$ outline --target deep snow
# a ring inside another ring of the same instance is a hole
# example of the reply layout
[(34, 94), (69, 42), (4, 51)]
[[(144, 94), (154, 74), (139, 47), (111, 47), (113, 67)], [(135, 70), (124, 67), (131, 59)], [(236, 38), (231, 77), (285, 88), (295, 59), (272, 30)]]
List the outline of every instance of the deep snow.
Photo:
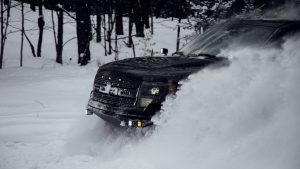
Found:
[[(6, 57), (6, 68), (0, 71), (0, 169), (7, 169), (94, 169), (136, 169), (172, 169), (176, 168), (207, 169), (264, 169), (268, 168), (277, 169), (299, 169), (300, 145), (299, 138), (300, 106), (299, 102), (300, 98), (299, 84), (300, 80), (300, 63), (299, 52), (300, 36), (287, 39), (282, 49), (263, 49), (236, 48), (223, 51), (224, 55), (231, 56), (231, 66), (218, 69), (205, 69), (189, 77), (183, 84), (176, 97), (169, 97), (163, 106), (163, 110), (153, 119), (158, 126), (148, 129), (128, 130), (111, 127), (95, 116), (84, 116), (84, 109), (88, 99), (97, 67), (96, 58), (88, 67), (79, 67), (73, 64), (62, 66), (56, 65), (51, 62), (50, 53), (46, 52), (48, 59), (32, 59), (27, 51), (25, 68), (16, 68), (18, 53), (9, 47)], [(163, 29), (161, 37), (157, 36), (157, 41), (176, 34), (175, 29), (171, 30)], [(65, 56), (72, 53), (76, 50), (66, 50)], [(168, 48), (174, 45), (165, 43)], [(32, 68), (32, 63), (39, 68)], [(110, 59), (106, 58), (102, 62)]]

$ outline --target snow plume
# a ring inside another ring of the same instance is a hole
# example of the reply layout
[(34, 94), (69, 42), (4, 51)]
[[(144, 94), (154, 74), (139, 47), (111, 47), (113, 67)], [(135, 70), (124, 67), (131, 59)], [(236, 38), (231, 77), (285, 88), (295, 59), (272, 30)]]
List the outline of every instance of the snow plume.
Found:
[(299, 169), (300, 145), (299, 125), (300, 119), (299, 109), (300, 93), (299, 89), (300, 77), (300, 60), (299, 53), (300, 35), (289, 40), (279, 49), (254, 49), (226, 50), (223, 54), (233, 56), (229, 67), (214, 70), (206, 69), (190, 76), (188, 81), (184, 83), (175, 100), (171, 99), (166, 102), (162, 114), (167, 114), (167, 122), (160, 127), (152, 138), (138, 148), (142, 150), (155, 145), (163, 150), (146, 156), (152, 164), (156, 164), (155, 168), (198, 168), (211, 169), (215, 168), (232, 169), (238, 168), (261, 169), (269, 168), (276, 169), (286, 168), (291, 169)]
[(300, 18), (300, 1), (298, 0), (294, 0), (296, 1), (291, 1), (286, 3), (283, 5), (279, 7), (268, 11), (263, 14), (263, 18), (273, 18), (280, 19), (295, 20), (299, 20)]
[[(298, 169), (300, 165), (299, 159), (300, 155), (300, 137), (299, 133), (300, 115), (300, 93), (299, 89), (300, 77), (300, 60), (299, 53), (300, 35), (286, 41), (280, 49), (266, 49), (236, 48), (223, 51), (223, 55), (231, 55), (231, 64), (227, 67), (216, 69), (207, 68), (189, 77), (183, 84), (175, 99), (170, 96), (164, 104), (160, 116), (156, 116), (157, 127), (153, 130), (134, 131), (130, 130), (114, 129), (106, 125), (100, 119), (80, 125), (85, 127), (80, 131), (74, 130), (78, 137), (71, 138), (67, 145), (72, 149), (77, 149), (77, 154), (72, 160), (81, 164), (80, 168), (99, 168), (112, 169), (125, 168), (138, 169), (142, 168), (151, 169), (187, 168), (192, 169), (264, 169), (268, 168), (277, 169)], [(80, 159), (78, 154), (86, 154), (90, 158)], [(62, 163), (69, 163), (65, 158)], [(81, 142), (73, 145), (75, 140)], [(62, 168), (61, 164), (55, 167)], [(77, 162), (81, 160), (86, 163)], [(81, 144), (86, 146), (77, 146)]]

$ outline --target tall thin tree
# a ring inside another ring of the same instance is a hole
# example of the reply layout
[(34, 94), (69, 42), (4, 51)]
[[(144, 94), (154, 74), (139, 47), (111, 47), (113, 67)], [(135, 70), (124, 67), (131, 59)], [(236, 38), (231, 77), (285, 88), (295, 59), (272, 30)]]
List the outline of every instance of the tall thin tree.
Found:
[(4, 48), (4, 43), (3, 43), (5, 38), (6, 38), (4, 35), (4, 1), (1, 1), (1, 5), (0, 3), (1, 9), (0, 8), (1, 12), (1, 17), (0, 15), (1, 19), (0, 17), (1, 21), (1, 49), (0, 53), (1, 51), (0, 58), (0, 69), (2, 69), (3, 56), (4, 50), (3, 52)]
[(25, 32), (24, 23), (24, 4), (23, 0), (21, 2), (21, 41), (20, 56), (20, 67), (24, 66), (23, 65), (23, 54), (24, 38), (24, 30)]
[(102, 21), (100, 8), (101, 4), (100, 0), (97, 0), (96, 15), (96, 23), (97, 21), (96, 26), (96, 41), (97, 43), (101, 42), (101, 23)]
[(96, 42), (99, 42), (97, 43), (101, 42), (101, 23), (102, 19), (100, 14), (98, 12), (97, 14), (96, 18), (97, 16), (96, 21), (97, 19), (96, 28)]
[(108, 0), (108, 28), (107, 33), (108, 49), (108, 55), (111, 55), (112, 53), (111, 37), (113, 28), (113, 21), (112, 17), (113, 11), (113, 7), (112, 0)]
[(82, 66), (87, 64), (91, 57), (90, 56), (90, 51), (89, 46), (91, 38), (92, 40), (91, 25), (90, 14), (89, 9), (90, 9), (87, 3), (82, 2), (78, 2), (77, 4), (76, 11), (76, 16), (77, 32), (78, 52), (78, 63)]
[(64, 25), (63, 20), (63, 12), (62, 8), (59, 8), (59, 11), (57, 12), (58, 20), (57, 38), (57, 51), (56, 62), (61, 64), (64, 62), (62, 62), (63, 46), (63, 23)]
[[(3, 65), (4, 49), (7, 37), (7, 31), (9, 23), (10, 13), (11, 4), (11, 0), (7, 0), (5, 1), (1, 1), (1, 47), (0, 51), (1, 49), (0, 56), (0, 69), (2, 69)], [(6, 20), (4, 20), (4, 11), (6, 10), (6, 16)], [(4, 10), (4, 5), (6, 5), (6, 9), (5, 9)]]
[(128, 13), (129, 18), (128, 25), (128, 41), (126, 45), (127, 45), (127, 47), (131, 48), (133, 43), (132, 36), (133, 19), (132, 12), (133, 11), (132, 6), (132, 0), (130, 1), (131, 3), (129, 6), (128, 12), (129, 14)]
[(43, 32), (45, 23), (43, 13), (43, 0), (39, 0), (39, 15), (38, 19), (39, 35), (37, 49), (37, 57), (41, 57), (41, 52), (43, 37)]
[(103, 39), (104, 47), (104, 55), (107, 56), (107, 49), (106, 34), (106, 30), (107, 32), (106, 28), (107, 30), (106, 25), (106, 16), (104, 13), (103, 18), (103, 23), (102, 21), (103, 25), (103, 28), (104, 32), (103, 30), (104, 37), (103, 35), (104, 41)]
[(180, 29), (181, 18), (178, 19), (177, 33), (176, 47), (176, 51), (178, 51), (180, 46), (180, 33), (181, 27)]

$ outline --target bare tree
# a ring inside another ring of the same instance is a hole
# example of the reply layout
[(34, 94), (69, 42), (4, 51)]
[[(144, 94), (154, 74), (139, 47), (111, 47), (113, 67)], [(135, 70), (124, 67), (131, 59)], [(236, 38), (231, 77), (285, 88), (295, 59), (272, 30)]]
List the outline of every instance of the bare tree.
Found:
[(116, 0), (115, 11), (115, 21), (116, 19), (115, 31), (117, 35), (124, 35), (123, 28), (123, 1), (121, 0)]
[(55, 43), (56, 51), (56, 62), (62, 64), (62, 60), (63, 44), (63, 9), (61, 8), (60, 7), (58, 13), (57, 11), (58, 24), (57, 33), (56, 31), (56, 27), (55, 23), (54, 14), (53, 10), (51, 11), (52, 23), (53, 34)]
[(25, 31), (24, 24), (24, 4), (23, 0), (21, 2), (21, 17), (22, 15), (21, 22), (21, 42), (20, 57), (20, 67), (24, 66), (23, 65), (23, 54), (24, 38), (24, 29)]
[(77, 3), (76, 12), (76, 18), (77, 28), (78, 56), (78, 64), (79, 62), (81, 66), (86, 65), (90, 59), (90, 51), (89, 47), (91, 38), (92, 40), (91, 24), (89, 8), (87, 5), (87, 3), (79, 2)]
[(132, 1), (133, 17), (135, 25), (136, 31), (136, 36), (138, 37), (142, 37), (146, 36), (144, 34), (144, 21), (142, 15), (143, 17), (143, 8), (142, 10), (143, 5), (141, 1), (137, 0), (130, 0)]
[[(3, 66), (3, 62), (4, 50), (5, 44), (7, 37), (7, 30), (9, 23), (10, 14), (11, 4), (11, 0), (2, 1), (2, 0), (1, 1), (1, 44), (0, 61), (0, 68), (1, 70)], [(4, 20), (4, 14), (6, 10), (6, 20)], [(6, 9), (4, 9), (4, 5), (6, 5)]]
[(181, 18), (178, 19), (177, 33), (176, 47), (176, 51), (178, 51), (180, 46), (180, 31), (181, 27), (180, 29)]
[(54, 12), (52, 9), (51, 14), (52, 24), (52, 28), (54, 39), (56, 51), (57, 51), (57, 44), (56, 29), (54, 17)]
[(106, 17), (104, 13), (103, 20), (103, 28), (104, 32), (103, 30), (104, 36), (104, 42), (103, 40), (104, 44), (104, 53), (105, 51), (104, 55), (107, 56), (107, 52), (106, 37), (106, 30), (107, 32), (106, 27)]
[(101, 42), (101, 23), (102, 19), (100, 14), (98, 13), (96, 17), (97, 22), (96, 20), (97, 24), (96, 22), (96, 42), (99, 42), (97, 43)]
[(118, 50), (118, 36), (116, 32), (115, 35), (115, 51), (114, 49), (115, 53), (115, 61), (119, 60), (118, 55), (119, 51)]
[(108, 49), (108, 55), (111, 55), (112, 53), (111, 37), (113, 28), (113, 22), (112, 15), (113, 11), (112, 6), (112, 1), (110, 0), (108, 2), (108, 28), (107, 33)]
[(129, 14), (128, 29), (128, 41), (126, 45), (127, 45), (127, 47), (131, 48), (133, 43), (132, 36), (133, 19), (132, 12), (133, 8), (132, 10), (132, 4), (130, 4), (129, 8), (129, 12), (128, 16)]
[(43, 13), (43, 5), (42, 7), (43, 0), (39, 0), (39, 15), (38, 19), (39, 33), (38, 43), (37, 50), (37, 56), (40, 57), (41, 57), (41, 52), (43, 37), (43, 32), (45, 23)]
[(56, 47), (57, 51), (56, 62), (61, 64), (64, 62), (62, 62), (63, 46), (63, 23), (64, 25), (63, 20), (63, 11), (60, 7), (59, 10), (57, 13), (58, 21), (57, 38), (57, 49)]
[(153, 13), (151, 8), (150, 15), (151, 20), (149, 21), (151, 21), (150, 26), (150, 30), (152, 36), (154, 34), (154, 30), (153, 17)]

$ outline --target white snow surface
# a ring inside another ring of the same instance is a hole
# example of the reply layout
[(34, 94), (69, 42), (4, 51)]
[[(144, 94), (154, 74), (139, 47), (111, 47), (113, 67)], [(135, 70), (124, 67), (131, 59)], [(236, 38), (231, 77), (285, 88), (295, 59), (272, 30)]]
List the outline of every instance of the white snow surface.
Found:
[[(42, 64), (38, 65), (30, 56), (25, 57), (25, 68), (16, 68), (17, 55), (11, 46), (6, 57), (6, 68), (0, 71), (0, 169), (175, 169), (189, 168), (194, 169), (299, 169), (300, 145), (300, 113), (300, 92), (299, 88), (300, 78), (300, 61), (299, 52), (300, 36), (286, 40), (282, 48), (265, 50), (261, 49), (241, 48), (236, 47), (223, 51), (223, 55), (232, 56), (230, 66), (218, 69), (208, 68), (190, 76), (183, 84), (177, 95), (168, 97), (161, 112), (153, 118), (157, 126), (149, 129), (124, 129), (112, 127), (96, 116), (85, 116), (84, 111), (93, 82), (97, 67), (95, 62), (85, 67), (81, 67), (71, 64), (63, 66), (56, 65), (48, 59), (40, 59)], [(171, 34), (155, 38), (171, 43), (165, 37)], [(51, 54), (47, 52), (45, 57), (50, 58)], [(11, 40), (10, 44), (20, 42)], [(72, 53), (71, 48), (65, 52)]]

